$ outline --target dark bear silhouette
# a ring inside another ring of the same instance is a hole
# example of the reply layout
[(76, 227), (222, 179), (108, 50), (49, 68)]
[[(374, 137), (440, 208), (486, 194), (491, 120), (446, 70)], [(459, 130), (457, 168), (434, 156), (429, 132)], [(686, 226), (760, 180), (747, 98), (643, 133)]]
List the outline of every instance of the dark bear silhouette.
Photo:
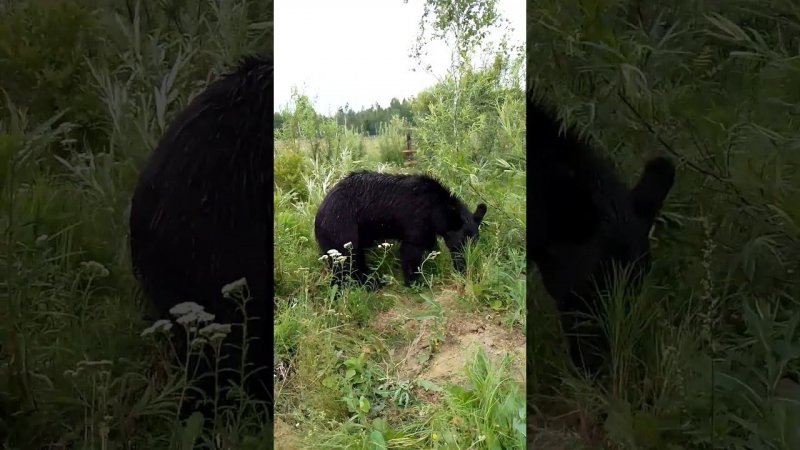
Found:
[[(221, 296), (222, 286), (245, 277), (251, 299), (247, 304), (248, 336), (257, 339), (250, 343), (246, 360), (253, 370), (262, 368), (251, 376), (245, 387), (254, 398), (266, 401), (271, 412), (271, 333), (269, 305), (271, 256), (273, 111), (273, 64), (270, 57), (247, 57), (232, 71), (211, 84), (178, 114), (143, 167), (132, 198), (130, 214), (130, 245), (133, 268), (144, 294), (161, 317), (168, 317), (170, 307), (182, 302), (195, 302), (215, 316), (214, 323), (242, 324), (243, 315), (234, 301)], [(240, 368), (241, 352), (229, 346), (242, 344), (241, 326), (234, 325), (224, 347), (225, 358), (220, 364), (221, 368)], [(201, 383), (201, 389), (213, 399), (213, 378)], [(222, 371), (220, 385), (225, 385), (230, 378), (239, 381), (239, 374)], [(200, 409), (208, 413), (208, 404)]]
[[(336, 184), (329, 192), (318, 209), (315, 219), (315, 233), (317, 242), (323, 255), (333, 249), (348, 257), (352, 254), (352, 273), (350, 263), (335, 265), (333, 283), (339, 285), (347, 274), (363, 285), (369, 280), (364, 250), (374, 244), (388, 240), (400, 240), (401, 265), (405, 284), (409, 285), (418, 279), (418, 268), (423, 260), (424, 252), (435, 249), (437, 236), (442, 236), (450, 252), (455, 270), (464, 271), (463, 248), (467, 241), (479, 238), (479, 226), (487, 210), (486, 204), (478, 204), (475, 212), (471, 212), (462, 201), (436, 180), (425, 175), (401, 175), (359, 171), (351, 173)], [(347, 243), (353, 244), (350, 249), (344, 248)], [(380, 286), (379, 282), (373, 280), (375, 287)]]
[(649, 234), (655, 218), (674, 182), (675, 172), (673, 164), (665, 157), (656, 157), (648, 161), (637, 184), (631, 190), (619, 179), (610, 163), (595, 153), (591, 146), (579, 137), (572, 126), (561, 133), (561, 124), (556, 115), (542, 100), (529, 95), (527, 101), (527, 139), (530, 150), (528, 201), (529, 257), (538, 267), (544, 286), (557, 303), (565, 333), (569, 334), (570, 354), (575, 365), (595, 374), (599, 370), (602, 358), (608, 351), (608, 344), (602, 333), (594, 337), (578, 338), (575, 333), (599, 333), (597, 328), (579, 326), (581, 313), (591, 313), (598, 305), (597, 293), (608, 288), (606, 281), (613, 265), (629, 268), (633, 276), (628, 288), (637, 289), (643, 275), (650, 271)]

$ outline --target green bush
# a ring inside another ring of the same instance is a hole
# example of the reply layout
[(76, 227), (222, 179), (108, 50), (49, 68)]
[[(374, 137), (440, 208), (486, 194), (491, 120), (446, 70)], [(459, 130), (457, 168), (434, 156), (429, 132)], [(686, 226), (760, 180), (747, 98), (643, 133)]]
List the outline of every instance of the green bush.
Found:
[(140, 167), (178, 110), (231, 62), (258, 49), (268, 48), (270, 0), (264, 2), (187, 0), (158, 2), (109, 0), (0, 0), (0, 232), (3, 236), (0, 249), (0, 432), (5, 448), (42, 448), (56, 444), (68, 448), (114, 448), (120, 445), (147, 448), (180, 448), (179, 438), (188, 449), (212, 439), (234, 448), (264, 448), (267, 444), (248, 445), (262, 427), (257, 414), (245, 414), (230, 422), (224, 435), (198, 427), (195, 418), (184, 424), (176, 420), (181, 398), (175, 394), (188, 387), (194, 373), (171, 358), (166, 346), (143, 338), (143, 303), (128, 260), (127, 219), (130, 196)]
[[(615, 341), (607, 380), (590, 380), (565, 369), (564, 355), (549, 352), (562, 343), (557, 318), (551, 314), (533, 316), (535, 334), (529, 338), (534, 390), (527, 392), (536, 410), (532, 422), (545, 428), (565, 409), (581, 408), (591, 426), (602, 427), (610, 446), (628, 448), (800, 448), (796, 424), (800, 415), (800, 340), (797, 311), (800, 286), (797, 281), (799, 254), (800, 135), (796, 122), (800, 97), (796, 44), (800, 38), (796, 2), (768, 1), (757, 4), (743, 0), (724, 2), (614, 2), (601, 10), (595, 0), (560, 1), (542, 0), (528, 10), (528, 61), (552, 61), (552, 64), (532, 64), (527, 75), (568, 121), (592, 136), (600, 152), (610, 155), (630, 182), (638, 176), (644, 159), (654, 152), (669, 153), (678, 164), (676, 181), (653, 232), (653, 269), (647, 279), (650, 287), (634, 298), (609, 297), (607, 312), (596, 317)], [(528, 294), (541, 306), (554, 310), (546, 296)]]
[(307, 158), (301, 152), (289, 150), (280, 153), (274, 157), (274, 181), (276, 186), (285, 191), (294, 191), (299, 200), (307, 200), (308, 196), (308, 192), (303, 175), (308, 172), (310, 164)]
[(33, 120), (45, 119), (62, 110), (69, 109), (64, 116), (64, 120), (78, 124), (84, 136), (103, 118), (102, 102), (90, 89), (91, 72), (87, 62), (101, 54), (103, 28), (95, 13), (81, 2), (51, 1), (40, 0), (15, 3), (8, 14), (0, 15), (0, 70), (0, 86), (15, 104), (26, 109)]
[(381, 123), (377, 137), (380, 157), (380, 161), (387, 163), (402, 165), (404, 161), (404, 156), (402, 151), (406, 146), (406, 131), (409, 126), (407, 122), (404, 118), (397, 116), (393, 116), (388, 124)]

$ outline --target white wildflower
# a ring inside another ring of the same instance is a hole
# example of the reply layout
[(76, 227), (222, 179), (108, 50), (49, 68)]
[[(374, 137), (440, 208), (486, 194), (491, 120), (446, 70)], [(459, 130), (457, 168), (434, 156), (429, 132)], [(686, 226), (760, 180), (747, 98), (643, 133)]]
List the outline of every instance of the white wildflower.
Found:
[(176, 322), (182, 325), (203, 322), (209, 322), (213, 320), (215, 316), (214, 315), (201, 310), (199, 311), (193, 311), (178, 318)]
[(244, 277), (227, 284), (223, 286), (221, 292), (225, 298), (230, 298), (235, 293), (242, 293), (247, 286), (246, 278)]
[(318, 258), (318, 260), (323, 261), (328, 259), (328, 255), (326, 254), (327, 255), (322, 255), (322, 256)]
[(169, 320), (162, 319), (156, 321), (149, 327), (142, 331), (143, 332), (139, 335), (143, 337), (152, 334), (162, 332), (167, 332), (171, 329), (173, 325)]
[(348, 242), (344, 244), (344, 248), (350, 250), (348, 249), (352, 249), (353, 245), (352, 242)]
[(207, 337), (211, 336), (211, 340), (214, 340), (223, 338), (229, 334), (231, 330), (231, 324), (224, 324), (212, 323), (200, 329), (200, 334)]
[(177, 317), (204, 310), (202, 306), (194, 302), (184, 302), (176, 305), (172, 307), (169, 311), (173, 316)]
[(198, 348), (207, 343), (208, 342), (205, 338), (201, 337), (200, 337), (193, 339), (190, 345), (194, 348)]
[(80, 263), (81, 270), (91, 277), (96, 278), (103, 278), (109, 276), (109, 270), (105, 266), (98, 262), (94, 261), (85, 261)]
[(341, 254), (338, 250), (334, 249), (331, 249), (327, 251), (327, 254), (332, 257), (336, 257), (341, 256)]
[(227, 335), (227, 333), (214, 333), (210, 338), (211, 341), (213, 342), (217, 342), (223, 340)]

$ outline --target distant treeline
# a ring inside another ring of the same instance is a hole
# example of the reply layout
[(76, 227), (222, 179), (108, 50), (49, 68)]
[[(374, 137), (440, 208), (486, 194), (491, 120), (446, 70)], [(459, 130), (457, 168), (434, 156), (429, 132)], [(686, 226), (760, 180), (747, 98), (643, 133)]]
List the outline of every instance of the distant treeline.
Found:
[[(393, 97), (388, 108), (383, 108), (377, 103), (370, 107), (356, 112), (347, 105), (339, 108), (333, 117), (339, 125), (348, 127), (347, 128), (364, 134), (373, 136), (377, 134), (382, 123), (388, 123), (392, 116), (396, 115), (405, 119), (410, 124), (414, 124), (411, 101), (406, 99), (399, 100)], [(277, 130), (281, 128), (286, 119), (285, 113), (276, 112), (274, 115), (274, 128)]]

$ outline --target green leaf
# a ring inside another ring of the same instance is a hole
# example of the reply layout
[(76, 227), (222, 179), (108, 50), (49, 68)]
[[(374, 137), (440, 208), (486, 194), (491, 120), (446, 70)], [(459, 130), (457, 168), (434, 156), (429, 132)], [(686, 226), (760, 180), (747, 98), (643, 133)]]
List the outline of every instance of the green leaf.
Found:
[(363, 396), (361, 396), (359, 400), (359, 410), (364, 413), (368, 413), (370, 410), (370, 402)]
[(388, 423), (385, 419), (381, 418), (377, 418), (372, 421), (372, 425), (373, 429), (378, 431), (383, 434), (387, 432), (388, 428)]
[(430, 352), (423, 352), (425, 353), (418, 354), (416, 358), (417, 358), (418, 362), (423, 363), (427, 362), (430, 358), (431, 356)]
[(334, 375), (330, 375), (322, 380), (322, 385), (330, 389), (335, 389), (338, 380), (336, 379), (339, 378)]
[(424, 379), (419, 378), (416, 382), (416, 384), (427, 391), (442, 392), (443, 390), (441, 387), (431, 381)]
[(194, 448), (194, 445), (202, 430), (204, 418), (200, 412), (193, 412), (187, 420), (180, 433), (181, 439), (180, 443), (181, 449), (190, 450)]
[(384, 450), (388, 448), (385, 440), (381, 432), (377, 431), (378, 430), (374, 430), (369, 434), (369, 438), (368, 449), (371, 450)]

